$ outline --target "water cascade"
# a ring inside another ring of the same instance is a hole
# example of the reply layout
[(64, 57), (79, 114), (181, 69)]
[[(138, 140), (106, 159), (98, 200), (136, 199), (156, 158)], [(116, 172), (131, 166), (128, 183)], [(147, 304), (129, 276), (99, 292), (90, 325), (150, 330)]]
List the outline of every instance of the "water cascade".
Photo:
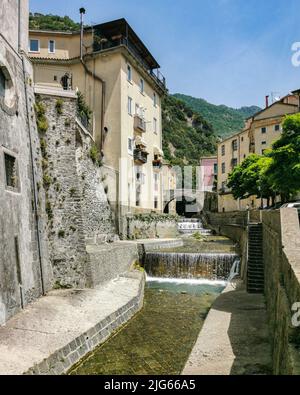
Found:
[(235, 263), (238, 259), (237, 254), (211, 253), (174, 253), (152, 252), (146, 254), (145, 265), (145, 269), (148, 275), (152, 277), (167, 278), (194, 279), (227, 280), (233, 271), (235, 276), (238, 269)]
[(186, 218), (178, 221), (178, 231), (183, 234), (194, 234), (192, 233), (198, 232), (202, 235), (206, 236), (211, 235), (211, 231), (207, 229), (204, 228), (203, 225), (202, 221), (199, 219), (186, 219)]
[(227, 280), (229, 282), (230, 282), (240, 274), (240, 258), (236, 258), (234, 262), (230, 271), (229, 276)]

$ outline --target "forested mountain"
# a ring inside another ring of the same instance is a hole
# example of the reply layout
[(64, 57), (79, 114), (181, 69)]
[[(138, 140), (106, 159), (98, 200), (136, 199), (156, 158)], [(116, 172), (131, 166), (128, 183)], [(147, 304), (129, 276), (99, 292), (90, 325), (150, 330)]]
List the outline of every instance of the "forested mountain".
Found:
[(216, 153), (216, 148), (217, 138), (210, 124), (200, 115), (182, 101), (170, 95), (164, 98), (162, 106), (163, 120), (163, 148), (166, 158), (171, 164), (183, 166), (188, 164), (191, 165), (199, 165), (200, 158), (205, 155), (211, 155)]
[(232, 108), (224, 105), (215, 105), (208, 102), (204, 100), (181, 94), (175, 94), (174, 97), (184, 101), (189, 107), (203, 116), (205, 120), (211, 124), (216, 135), (222, 137), (227, 137), (237, 132), (243, 128), (245, 119), (251, 116), (262, 109), (256, 106), (244, 107), (237, 109)]

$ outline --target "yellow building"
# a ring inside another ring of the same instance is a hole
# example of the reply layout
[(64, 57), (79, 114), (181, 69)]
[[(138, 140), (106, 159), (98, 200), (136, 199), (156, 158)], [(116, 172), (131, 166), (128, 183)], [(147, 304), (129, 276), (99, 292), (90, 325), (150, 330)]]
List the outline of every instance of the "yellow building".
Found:
[(159, 72), (160, 66), (124, 18), (85, 29), (81, 46), (80, 33), (40, 31), (30, 31), (29, 54), (34, 66), (34, 84), (40, 91), (44, 89), (71, 89), (79, 91), (83, 94), (88, 105), (94, 113), (90, 123), (85, 119), (81, 120), (94, 138), (95, 143), (103, 157), (103, 178), (107, 186), (108, 197), (112, 206), (119, 215), (138, 212), (163, 211), (162, 181), (161, 177), (162, 145), (161, 99), (166, 91), (165, 79)]
[(242, 200), (235, 200), (229, 188), (227, 187), (228, 177), (234, 167), (242, 163), (244, 159), (252, 153), (262, 155), (266, 149), (270, 149), (272, 145), (281, 135), (283, 118), (287, 115), (299, 112), (299, 96), (295, 94), (290, 94), (262, 110), (257, 113), (246, 121), (244, 129), (239, 133), (224, 140), (218, 144), (218, 206), (219, 212), (227, 212), (241, 210), (245, 210), (248, 208), (259, 208), (261, 205), (261, 200), (254, 197)]
[(176, 169), (178, 172), (178, 169), (170, 164), (166, 161), (164, 159), (162, 167), (163, 189), (164, 203), (164, 212), (167, 214), (176, 214), (176, 200), (174, 197), (174, 192), (176, 191), (177, 187), (177, 174)]

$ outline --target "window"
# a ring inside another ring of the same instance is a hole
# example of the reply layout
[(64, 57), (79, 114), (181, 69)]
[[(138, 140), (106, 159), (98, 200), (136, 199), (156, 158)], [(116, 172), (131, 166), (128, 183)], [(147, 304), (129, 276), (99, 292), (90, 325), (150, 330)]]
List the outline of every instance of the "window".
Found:
[(233, 158), (235, 159), (232, 159), (232, 168), (236, 167), (238, 163), (238, 162), (237, 158)]
[(56, 74), (54, 77), (54, 81), (57, 82), (57, 79), (58, 81)]
[(130, 83), (132, 80), (132, 70), (130, 65), (127, 65), (127, 78)]
[(244, 141), (244, 137), (241, 137), (241, 141), (243, 142)]
[(266, 145), (268, 143), (266, 141), (262, 141), (262, 145)]
[(48, 47), (48, 52), (51, 53), (55, 53), (55, 41), (53, 40), (49, 40)]
[(132, 138), (128, 138), (128, 150), (129, 154), (131, 154), (132, 156), (133, 152), (133, 140)]
[(225, 174), (226, 170), (226, 166), (225, 163), (222, 163), (222, 174)]
[(157, 128), (157, 120), (155, 117), (153, 120), (153, 126), (154, 132), (156, 135), (158, 131)]
[(154, 209), (158, 209), (158, 197), (154, 197)]
[(155, 92), (153, 94), (153, 104), (155, 108), (157, 105), (157, 96)]
[(226, 181), (222, 182), (222, 187), (221, 187), (224, 192), (226, 188), (226, 182), (224, 182)]
[(155, 173), (154, 176), (154, 191), (157, 192), (158, 192), (159, 188), (159, 174)]
[(1, 69), (0, 67), (0, 97), (5, 97), (6, 80), (6, 79), (4, 74), (2, 70)]
[(276, 125), (275, 126), (275, 131), (280, 131), (280, 125), (278, 124)]
[(38, 39), (30, 39), (30, 44), (29, 51), (32, 52), (39, 52), (40, 50), (40, 43)]
[(237, 140), (233, 140), (232, 143), (232, 149), (235, 151), (237, 151), (238, 147), (238, 141)]
[(261, 130), (262, 134), (265, 134), (267, 131), (266, 127), (263, 127)]
[(222, 152), (222, 156), (225, 156), (225, 145), (222, 145), (222, 149), (221, 147)]
[(17, 172), (17, 167), (16, 158), (6, 153), (4, 153), (5, 168), (6, 182), (6, 187), (15, 189), (18, 187)]
[(128, 114), (131, 115), (132, 115), (132, 98), (130, 97), (128, 97)]
[(144, 80), (142, 79), (140, 79), (140, 92), (143, 93), (144, 93)]
[(214, 174), (217, 175), (218, 171), (218, 165), (216, 164), (214, 164)]

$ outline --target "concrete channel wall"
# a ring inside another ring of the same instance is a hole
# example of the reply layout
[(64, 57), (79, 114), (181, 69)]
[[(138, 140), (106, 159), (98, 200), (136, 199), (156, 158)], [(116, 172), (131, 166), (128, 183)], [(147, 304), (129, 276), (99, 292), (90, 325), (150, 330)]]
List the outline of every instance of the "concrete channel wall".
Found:
[(300, 234), (297, 210), (293, 209), (281, 209), (281, 210), (246, 212), (236, 213), (212, 213), (207, 215), (207, 224), (214, 230), (220, 234), (229, 237), (238, 243), (242, 255), (243, 267), (242, 278), (246, 281), (247, 271), (247, 252), (248, 238), (247, 225), (248, 221), (255, 222), (263, 222), (263, 249), (265, 272), (265, 295), (273, 359), (273, 374), (280, 375), (300, 374), (300, 354), (299, 350), (300, 340), (300, 327), (293, 326), (292, 317), (297, 311), (292, 310), (296, 303), (300, 303)]

